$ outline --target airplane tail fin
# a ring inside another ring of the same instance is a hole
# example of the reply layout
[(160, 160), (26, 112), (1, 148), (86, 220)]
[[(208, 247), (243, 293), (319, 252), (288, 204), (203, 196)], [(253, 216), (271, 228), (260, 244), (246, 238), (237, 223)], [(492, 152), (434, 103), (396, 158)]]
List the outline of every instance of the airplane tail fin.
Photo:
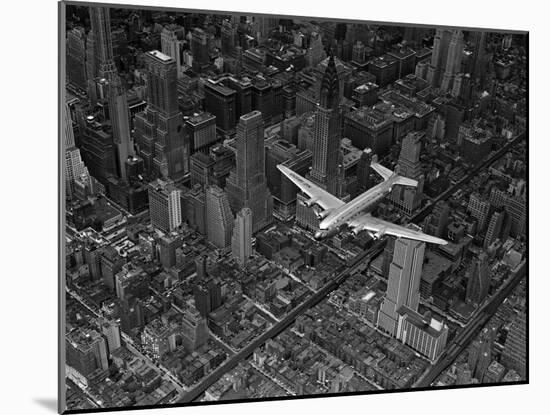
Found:
[(395, 184), (407, 186), (417, 187), (418, 183), (416, 180), (407, 178), (399, 175), (398, 171), (394, 172), (387, 168), (376, 162), (372, 162), (371, 167), (386, 181), (392, 177), (396, 177)]
[(395, 184), (403, 185), (406, 186), (417, 187), (418, 185), (418, 181), (408, 178), (400, 176), (398, 176), (397, 181), (396, 179)]
[(371, 162), (371, 166), (384, 180), (385, 181), (389, 179), (394, 173), (394, 172), (387, 168), (376, 162)]

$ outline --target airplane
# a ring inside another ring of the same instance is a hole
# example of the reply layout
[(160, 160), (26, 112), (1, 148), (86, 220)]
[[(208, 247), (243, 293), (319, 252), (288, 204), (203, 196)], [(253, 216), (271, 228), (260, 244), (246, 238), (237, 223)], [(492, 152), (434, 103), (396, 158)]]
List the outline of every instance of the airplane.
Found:
[(305, 206), (313, 207), (317, 218), (321, 220), (318, 231), (313, 235), (317, 241), (336, 235), (345, 227), (350, 228), (355, 235), (365, 229), (373, 239), (378, 239), (385, 235), (390, 235), (402, 238), (417, 240), (435, 244), (446, 245), (448, 241), (427, 234), (374, 217), (369, 212), (373, 210), (379, 201), (392, 191), (393, 186), (400, 185), (416, 187), (419, 183), (415, 180), (404, 177), (374, 161), (370, 166), (385, 180), (346, 203), (283, 165), (277, 165), (278, 169), (304, 192), (310, 197), (303, 202)]

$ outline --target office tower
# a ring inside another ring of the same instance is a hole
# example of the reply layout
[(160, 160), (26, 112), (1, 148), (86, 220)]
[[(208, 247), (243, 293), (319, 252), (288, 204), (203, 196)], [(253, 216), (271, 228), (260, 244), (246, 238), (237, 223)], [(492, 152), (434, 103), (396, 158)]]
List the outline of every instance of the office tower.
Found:
[(394, 247), (393, 260), (390, 265), (386, 295), (382, 301), (378, 318), (378, 326), (383, 330), (396, 337), (398, 324), (398, 309), (402, 306), (406, 306), (413, 311), (416, 312), (418, 308), (420, 293), (419, 289), (425, 248), (425, 243), (423, 242), (405, 239), (396, 239)]
[(149, 293), (149, 289), (151, 281), (151, 277), (139, 266), (135, 267), (131, 261), (123, 266), (121, 270), (115, 275), (115, 287), (116, 295), (120, 300), (127, 301), (133, 298), (137, 298), (144, 299)]
[(201, 316), (208, 316), (212, 309), (210, 298), (210, 294), (207, 288), (204, 284), (197, 284), (193, 286), (193, 291), (194, 301), (195, 307)]
[(231, 22), (226, 19), (222, 21), (221, 30), (221, 51), (224, 56), (232, 55), (235, 50), (237, 39), (237, 29), (235, 25)]
[(307, 67), (313, 67), (317, 65), (321, 62), (326, 58), (326, 53), (322, 41), (321, 35), (316, 32), (312, 32), (310, 36), (309, 45), (306, 55), (307, 63)]
[(411, 309), (407, 306), (403, 305), (397, 311), (399, 318), (396, 337), (404, 343), (408, 345), (421, 354), (434, 362), (440, 357), (445, 348), (449, 331), (448, 326), (441, 321), (429, 316), (423, 316)]
[(461, 71), (462, 56), (464, 47), (463, 32), (460, 30), (453, 30), (448, 50), (446, 62), (440, 89), (443, 91), (447, 91), (451, 89), (453, 85), (455, 75)]
[(352, 144), (358, 148), (371, 148), (374, 154), (376, 154), (380, 157), (384, 157), (389, 151), (392, 145), (393, 129), (393, 121), (386, 116), (382, 111), (368, 107), (363, 107), (356, 110), (350, 111), (344, 115), (344, 135), (352, 140)]
[(180, 41), (177, 36), (176, 28), (171, 25), (163, 28), (161, 35), (161, 49), (162, 53), (173, 58), (176, 62), (176, 71), (178, 79), (183, 75), (182, 68), (182, 61), (180, 53)]
[(147, 106), (144, 112), (137, 114), (135, 118), (136, 142), (139, 148), (139, 154), (143, 158), (147, 174), (153, 177), (171, 178), (176, 181), (189, 171), (189, 145), (184, 128), (182, 115), (178, 109), (177, 92), (177, 67), (174, 59), (157, 50), (145, 53), (145, 61), (147, 76)]
[(422, 142), (426, 133), (420, 132), (411, 132), (403, 139), (397, 169), (400, 175), (418, 181), (418, 187), (404, 186), (394, 186), (390, 198), (394, 205), (407, 215), (411, 215), (420, 205), (422, 200), (424, 177), (421, 166), (420, 157), (422, 146)]
[(111, 33), (109, 8), (105, 7), (89, 7), (90, 16), (91, 34), (93, 41), (93, 51), (94, 67), (95, 71), (93, 75), (95, 77), (110, 79), (113, 74), (116, 74), (116, 68), (113, 57), (113, 51)]
[(210, 279), (212, 280), (199, 280), (193, 287), (193, 292), (195, 307), (201, 316), (207, 317), (209, 313), (222, 305), (222, 300), (221, 285), (219, 281)]
[(252, 212), (249, 208), (245, 207), (238, 212), (236, 216), (232, 239), (232, 254), (241, 267), (243, 267), (252, 253)]
[(68, 198), (72, 198), (74, 190), (74, 181), (83, 175), (89, 176), (89, 173), (81, 157), (80, 150), (75, 147), (74, 132), (69, 107), (66, 105), (62, 107), (63, 111), (62, 118), (63, 116), (64, 127), (63, 134), (64, 132), (65, 156), (65, 170), (66, 192)]
[(479, 339), (478, 337), (470, 346), (468, 352), (468, 363), (469, 370), (473, 373), (474, 373), (477, 366), (477, 363), (483, 346), (483, 342), (480, 337)]
[(205, 203), (206, 207), (206, 232), (208, 241), (217, 247), (222, 249), (228, 247), (231, 242), (231, 236), (234, 223), (234, 219), (230, 207), (227, 195), (224, 190), (214, 185), (208, 187), (206, 191)]
[(114, 321), (110, 321), (106, 319), (102, 318), (100, 322), (102, 333), (107, 340), (108, 352), (110, 356), (114, 350), (118, 349), (121, 345), (120, 327), (118, 323)]
[(109, 369), (106, 343), (105, 339), (95, 330), (83, 329), (77, 328), (66, 334), (66, 358), (67, 364), (76, 370), (77, 372), (86, 377), (98, 369), (105, 370)]
[(446, 238), (446, 231), (449, 220), (450, 207), (448, 203), (440, 200), (436, 204), (432, 212), (428, 215), (424, 221), (423, 226), (423, 231), (428, 234), (441, 238)]
[(126, 93), (119, 76), (114, 62), (109, 9), (101, 7), (90, 7), (91, 35), (93, 39), (94, 55), (94, 67), (97, 72), (95, 76), (106, 79), (106, 89), (109, 112), (108, 112), (112, 127), (112, 131), (113, 141), (115, 145), (115, 155), (116, 171), (119, 178), (126, 178), (125, 163), (129, 156), (133, 156), (133, 144), (131, 138), (129, 121), (130, 117)]
[(436, 29), (431, 60), (427, 73), (427, 80), (432, 87), (436, 88), (440, 86), (442, 78), (443, 72), (446, 66), (448, 58), (447, 57), (452, 35), (452, 31), (445, 29)]
[(200, 28), (195, 28), (192, 32), (191, 45), (191, 49), (193, 56), (193, 66), (199, 70), (210, 63), (210, 59), (208, 43), (208, 35), (205, 31)]
[(340, 151), (341, 127), (340, 123), (339, 96), (339, 79), (334, 60), (334, 56), (332, 54), (329, 59), (327, 67), (322, 79), (319, 96), (320, 100), (316, 110), (314, 129), (313, 165), (310, 174), (311, 179), (328, 191), (333, 194), (337, 194), (338, 184), (338, 166)]
[(208, 263), (207, 258), (209, 258), (205, 255), (201, 255), (195, 259), (196, 279), (197, 281), (201, 281), (206, 279), (208, 277), (207, 266)]
[(204, 105), (205, 109), (216, 117), (216, 125), (222, 134), (227, 135), (233, 133), (235, 128), (237, 113), (237, 94), (235, 90), (224, 86), (220, 83), (216, 83), (213, 81), (207, 80), (204, 85), (205, 104)]
[(88, 116), (82, 127), (82, 133), (80, 143), (80, 148), (82, 157), (91, 175), (105, 185), (109, 176), (114, 175), (116, 171), (115, 155), (115, 151), (111, 134), (105, 131), (106, 126), (98, 121), (92, 116)]
[(149, 211), (151, 223), (153, 226), (167, 233), (172, 231), (180, 225), (182, 221), (181, 198), (181, 191), (171, 182), (158, 179), (148, 184)]
[(483, 252), (478, 258), (474, 258), (471, 263), (467, 273), (467, 279), (466, 302), (479, 305), (484, 301), (488, 294), (490, 286), (491, 277), (491, 273), (488, 261), (488, 256)]
[(359, 191), (364, 192), (372, 187), (371, 174), (371, 166), (373, 153), (370, 148), (365, 148), (362, 152), (358, 163), (357, 170), (357, 179), (359, 187)]
[(467, 211), (477, 220), (478, 224), (477, 230), (480, 231), (484, 229), (487, 221), (490, 209), (490, 202), (483, 197), (478, 193), (474, 193), (470, 195), (469, 202), (467, 207)]
[(237, 126), (236, 147), (236, 168), (232, 170), (226, 184), (227, 193), (232, 211), (237, 212), (244, 207), (250, 208), (252, 213), (252, 231), (256, 232), (272, 222), (272, 197), (267, 186), (265, 174), (264, 124), (262, 118), (262, 114), (258, 111), (253, 111), (248, 114), (241, 116)]
[(489, 221), (486, 234), (484, 241), (484, 249), (487, 249), (495, 240), (500, 238), (507, 216), (505, 210), (501, 208), (493, 213)]
[(121, 270), (125, 263), (125, 258), (119, 255), (116, 249), (111, 246), (106, 246), (102, 251), (100, 257), (100, 261), (101, 273), (103, 282), (107, 288), (111, 291), (115, 292), (115, 277), (117, 273)]
[(182, 245), (182, 241), (180, 237), (176, 235), (165, 235), (160, 238), (159, 243), (160, 252), (159, 253), (159, 257), (161, 265), (166, 269), (170, 268), (176, 264), (176, 249)]
[(526, 316), (525, 312), (519, 312), (513, 322), (507, 335), (501, 359), (501, 363), (509, 369), (513, 369), (524, 379), (527, 370), (526, 365), (527, 342), (526, 333)]
[(187, 352), (193, 352), (208, 341), (209, 333), (206, 319), (196, 310), (189, 308), (184, 311), (181, 321), (181, 330), (182, 344)]
[(497, 383), (501, 382), (505, 374), (506, 370), (504, 366), (497, 361), (493, 360), (487, 369), (481, 383)]
[(471, 62), (470, 72), (474, 81), (482, 88), (484, 87), (487, 70), (487, 55), (486, 51), (487, 37), (487, 32), (482, 31), (469, 32), (470, 37), (473, 38), (473, 54)]
[(190, 174), (191, 184), (194, 185), (198, 184), (202, 186), (206, 186), (210, 184), (210, 177), (212, 174), (215, 163), (213, 159), (207, 154), (201, 152), (197, 152), (190, 157)]
[(208, 112), (204, 112), (200, 114), (196, 114), (191, 117), (187, 118), (185, 122), (189, 139), (190, 147), (190, 155), (197, 151), (208, 151), (209, 147), (217, 141), (216, 126), (216, 117)]
[(513, 237), (524, 235), (526, 231), (526, 226), (527, 206), (525, 194), (512, 194), (511, 192), (499, 189), (494, 187), (491, 191), (489, 199), (492, 206), (499, 208), (503, 206), (510, 217), (511, 224), (510, 233)]
[(491, 355), (488, 351), (483, 351), (479, 356), (474, 373), (474, 377), (480, 381), (482, 381), (487, 370), (488, 369), (491, 362)]
[(66, 69), (67, 79), (69, 83), (85, 91), (87, 90), (86, 59), (86, 36), (84, 28), (80, 27), (76, 27), (67, 32), (66, 57), (67, 55)]
[(155, 319), (148, 323), (144, 328), (141, 334), (141, 346), (156, 359), (160, 359), (167, 353), (176, 350), (176, 342), (177, 334), (173, 326), (165, 324), (159, 319)]
[(472, 377), (472, 373), (470, 369), (468, 368), (468, 364), (461, 364), (457, 367), (456, 372), (456, 385), (467, 385), (471, 383)]
[(133, 156), (134, 152), (133, 147), (133, 142), (131, 137), (129, 120), (130, 116), (126, 93), (123, 89), (119, 75), (116, 75), (111, 78), (109, 85), (109, 117), (111, 121), (113, 136), (113, 141), (115, 145), (116, 161), (117, 173), (118, 177), (125, 179), (127, 177), (126, 170), (126, 161)]

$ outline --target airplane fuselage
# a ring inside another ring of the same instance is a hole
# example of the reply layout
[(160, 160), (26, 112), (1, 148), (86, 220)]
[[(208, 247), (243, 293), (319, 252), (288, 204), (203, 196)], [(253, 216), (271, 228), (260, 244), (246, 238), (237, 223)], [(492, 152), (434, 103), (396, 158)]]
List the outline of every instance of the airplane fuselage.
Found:
[(392, 189), (398, 176), (394, 176), (385, 181), (382, 182), (358, 196), (349, 202), (342, 206), (333, 210), (320, 222), (319, 227), (322, 230), (327, 230), (338, 229), (356, 216), (363, 213), (372, 211), (377, 205)]

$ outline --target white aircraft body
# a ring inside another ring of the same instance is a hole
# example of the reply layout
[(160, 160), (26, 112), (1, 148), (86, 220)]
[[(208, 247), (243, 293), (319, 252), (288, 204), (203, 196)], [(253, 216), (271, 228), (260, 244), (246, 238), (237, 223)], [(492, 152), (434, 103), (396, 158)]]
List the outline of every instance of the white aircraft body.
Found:
[(315, 239), (322, 239), (336, 235), (344, 227), (350, 228), (355, 235), (364, 229), (376, 240), (384, 235), (392, 235), (397, 237), (417, 240), (437, 244), (446, 245), (447, 241), (407, 227), (402, 226), (374, 217), (369, 213), (392, 189), (394, 185), (417, 186), (418, 181), (403, 177), (377, 163), (372, 163), (371, 167), (384, 178), (382, 182), (346, 203), (283, 165), (279, 164), (277, 168), (311, 198), (303, 203), (309, 207), (313, 206), (316, 214), (320, 220), (319, 229), (315, 234)]

